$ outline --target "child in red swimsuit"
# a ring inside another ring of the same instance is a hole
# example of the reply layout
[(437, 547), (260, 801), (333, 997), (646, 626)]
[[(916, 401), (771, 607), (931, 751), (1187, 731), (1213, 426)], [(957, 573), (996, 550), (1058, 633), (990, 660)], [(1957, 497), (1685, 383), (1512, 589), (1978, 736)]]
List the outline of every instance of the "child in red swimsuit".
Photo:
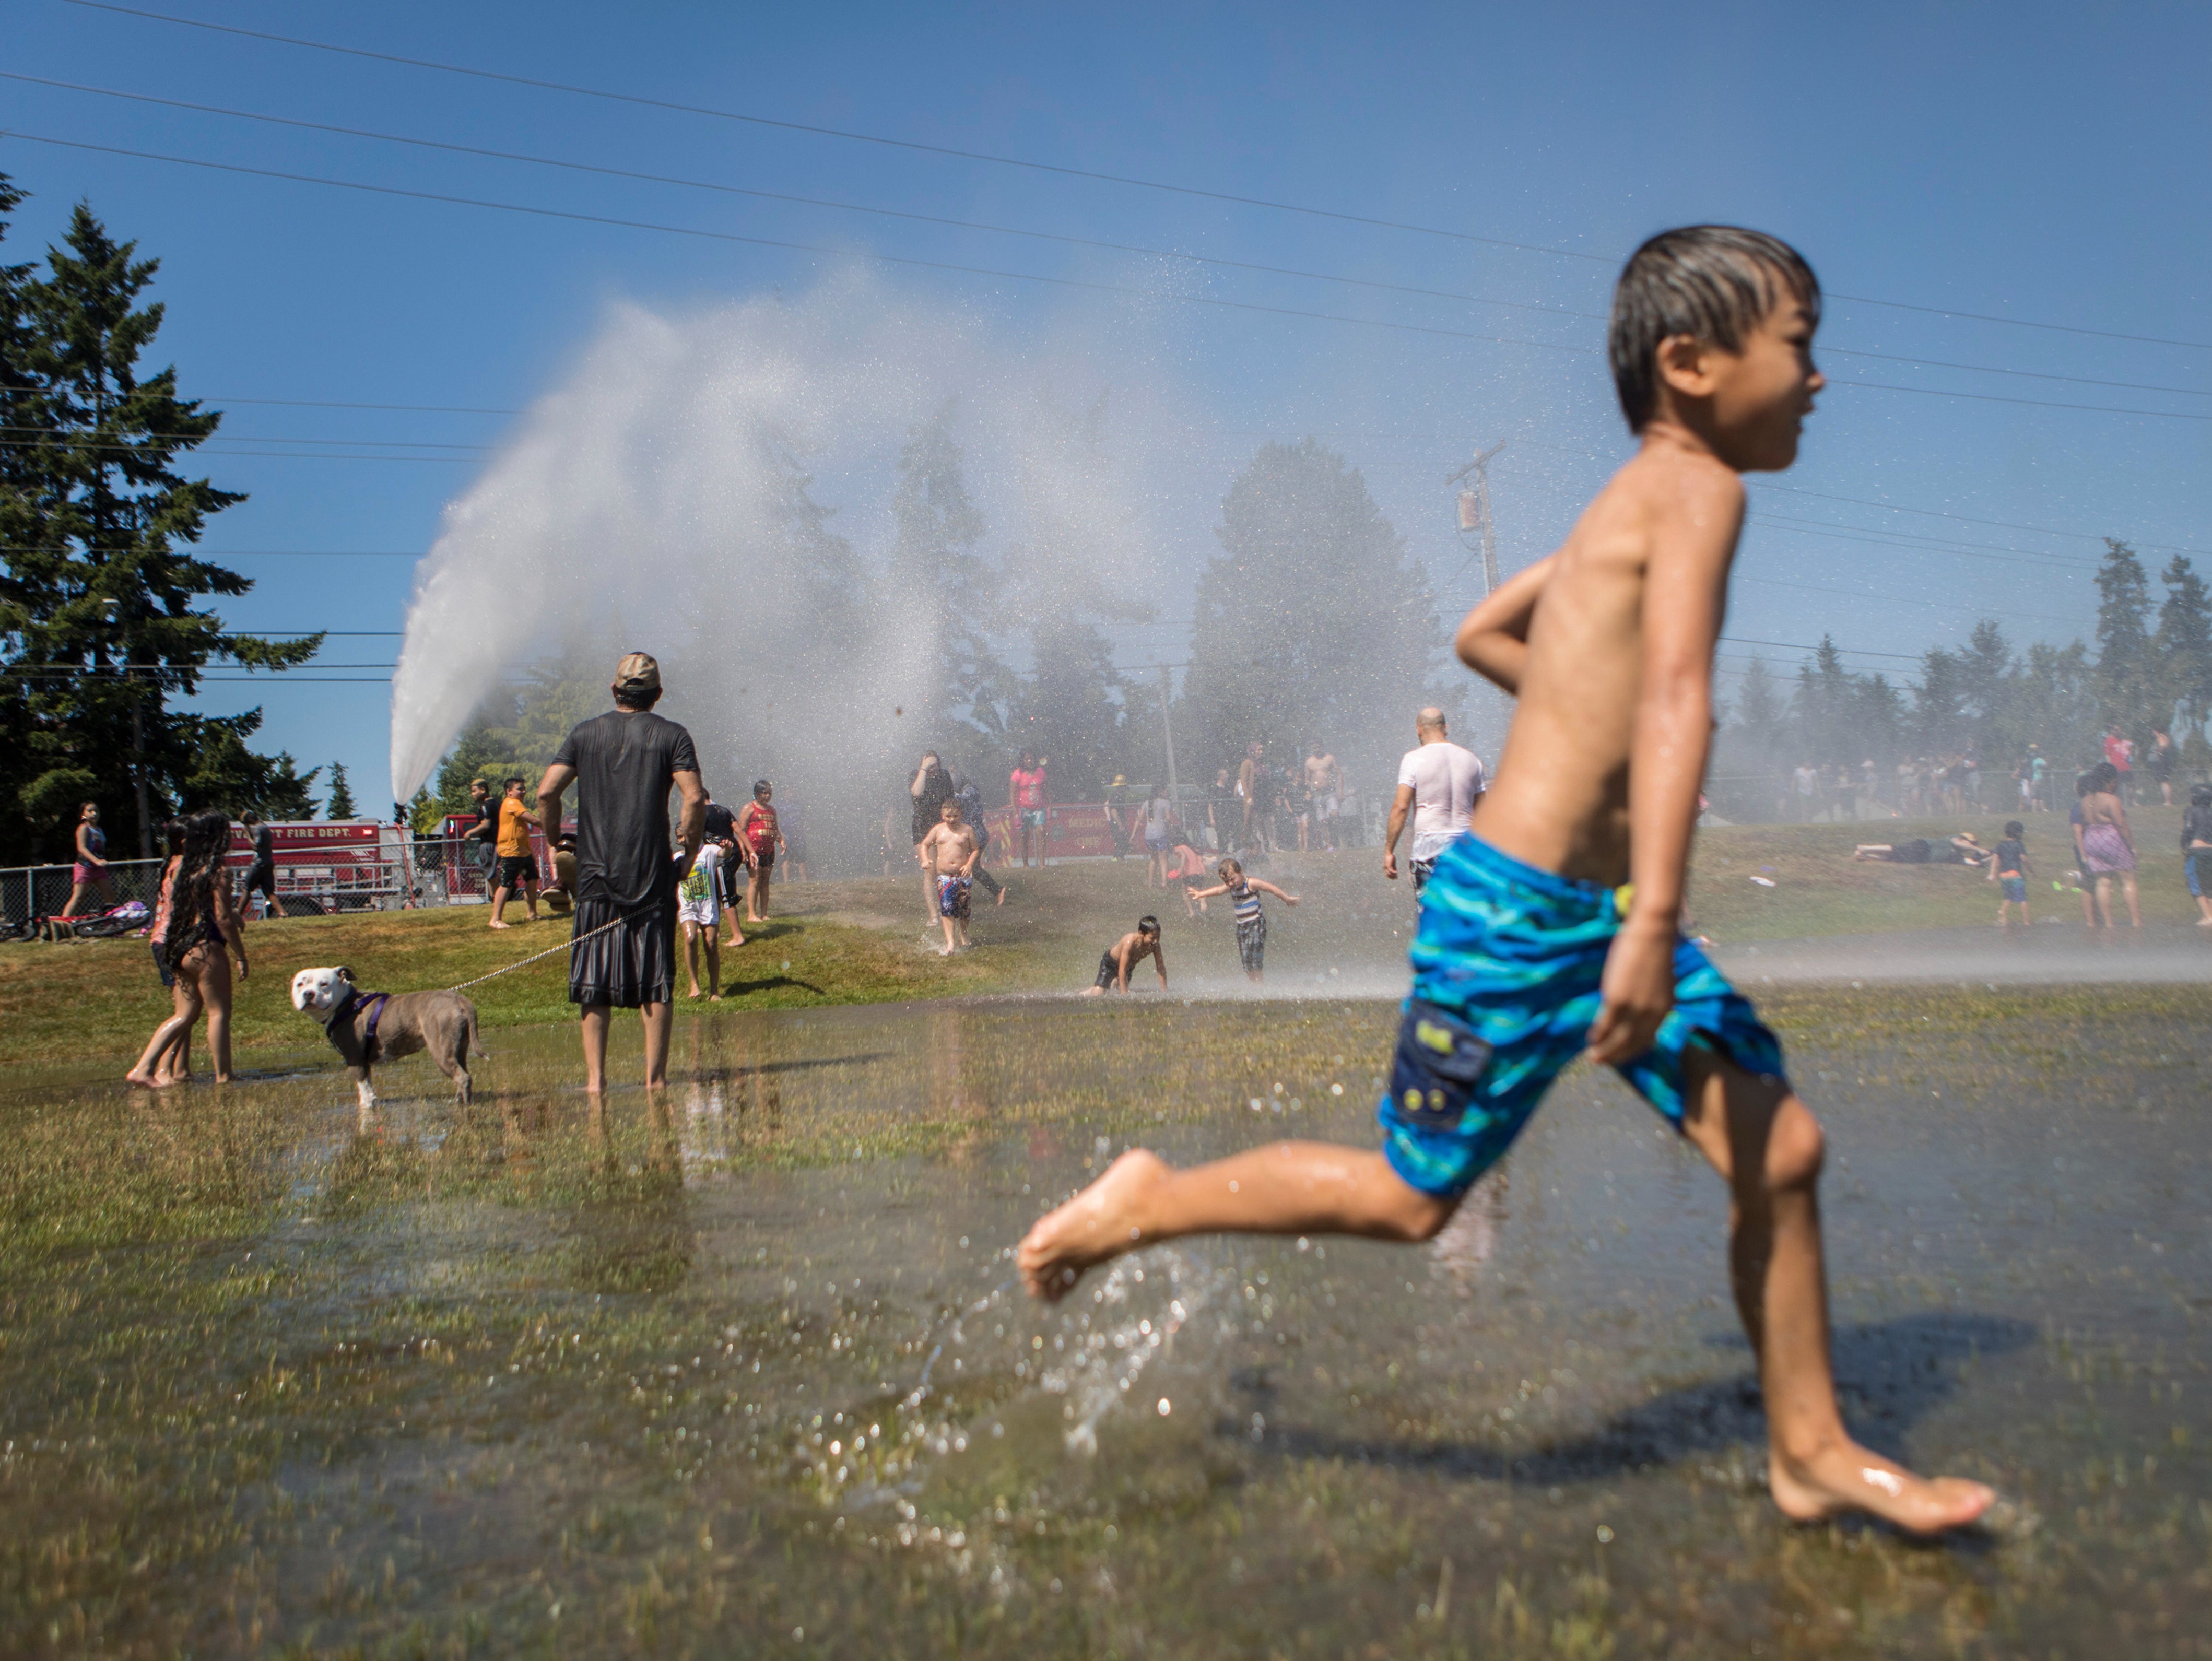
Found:
[(757, 923), (767, 922), (768, 894), (772, 867), (783, 844), (776, 812), (772, 805), (773, 791), (769, 780), (758, 780), (753, 788), (753, 800), (742, 810), (738, 821), (738, 834), (752, 855), (746, 921)]

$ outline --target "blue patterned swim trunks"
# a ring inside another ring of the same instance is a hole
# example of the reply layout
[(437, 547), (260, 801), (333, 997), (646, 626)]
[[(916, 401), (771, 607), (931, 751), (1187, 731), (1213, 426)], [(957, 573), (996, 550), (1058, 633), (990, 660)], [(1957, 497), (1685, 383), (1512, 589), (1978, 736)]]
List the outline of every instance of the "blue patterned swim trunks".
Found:
[[(1584, 1050), (1601, 1004), (1600, 985), (1607, 953), (1622, 921), (1618, 891), (1529, 867), (1467, 833), (1439, 855), (1425, 893), (1411, 959), (1414, 979), (1397, 1043), (1389, 1088), (1377, 1106), (1389, 1163), (1407, 1184), (1431, 1195), (1457, 1196), (1504, 1154), (1558, 1074)], [(1696, 1043), (1754, 1075), (1783, 1076), (1780, 1042), (1694, 943), (1678, 940), (1674, 955), (1675, 1000), (1650, 1049), (1616, 1071), (1679, 1131), (1684, 1110), (1686, 1050)]]

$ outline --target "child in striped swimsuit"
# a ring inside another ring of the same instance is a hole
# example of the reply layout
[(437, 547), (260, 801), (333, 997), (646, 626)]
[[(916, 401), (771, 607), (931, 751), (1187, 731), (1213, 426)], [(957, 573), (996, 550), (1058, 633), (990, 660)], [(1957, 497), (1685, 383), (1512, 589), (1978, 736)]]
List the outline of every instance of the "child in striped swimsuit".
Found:
[(1222, 861), (1217, 868), (1219, 885), (1202, 890), (1186, 889), (1189, 900), (1200, 902), (1218, 895), (1227, 895), (1233, 903), (1239, 958), (1249, 979), (1255, 984), (1262, 983), (1267, 926), (1260, 899), (1261, 891), (1272, 894), (1288, 905), (1296, 906), (1299, 899), (1266, 880), (1247, 878), (1239, 862), (1231, 857)]

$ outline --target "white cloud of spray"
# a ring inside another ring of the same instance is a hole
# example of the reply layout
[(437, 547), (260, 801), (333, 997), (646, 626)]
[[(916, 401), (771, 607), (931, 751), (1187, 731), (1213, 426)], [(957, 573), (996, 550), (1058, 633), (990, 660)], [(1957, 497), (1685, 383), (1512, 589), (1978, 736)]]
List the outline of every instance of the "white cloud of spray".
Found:
[[(790, 302), (769, 296), (678, 313), (617, 305), (564, 386), (537, 402), (495, 462), (447, 512), (441, 534), (420, 568), (393, 691), (391, 764), (395, 796), (409, 800), (505, 675), (568, 637), (654, 653), (669, 687), (660, 709), (691, 728), (717, 799), (737, 800), (757, 770), (816, 811), (884, 811), (884, 781), (936, 738), (893, 712), (914, 706), (933, 648), (917, 610), (880, 587), (898, 451), (914, 424), (955, 398), (969, 487), (990, 527), (986, 546), (1024, 551), (1012, 563), (1033, 587), (1043, 543), (1080, 522), (1086, 581), (1097, 595), (1141, 601), (1155, 586), (1155, 503), (1133, 482), (1161, 477), (1148, 452), (1191, 425), (1170, 411), (1145, 330), (1120, 317), (1110, 329), (1056, 326), (1051, 351), (1007, 350), (975, 314), (897, 295), (860, 277), (832, 283)], [(811, 500), (836, 512), (826, 528), (851, 542), (857, 568), (840, 570), (791, 532), (793, 476), (812, 473)], [(1071, 418), (1106, 391), (1111, 441), (1065, 480)]]

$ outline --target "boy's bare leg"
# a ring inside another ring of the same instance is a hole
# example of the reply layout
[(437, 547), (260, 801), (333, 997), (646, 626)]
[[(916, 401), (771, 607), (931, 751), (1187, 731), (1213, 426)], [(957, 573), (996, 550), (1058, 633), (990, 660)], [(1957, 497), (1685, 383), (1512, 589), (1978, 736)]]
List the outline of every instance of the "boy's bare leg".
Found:
[(710, 927), (703, 930), (703, 942), (708, 973), (708, 1001), (720, 1001), (719, 960), (720, 950), (719, 938), (715, 930)]
[(2138, 928), (2142, 927), (2140, 913), (2137, 881), (2134, 872), (2123, 873), (2122, 884), (2132, 927)]
[(1994, 1492), (1981, 1484), (1957, 1478), (1923, 1479), (1850, 1440), (1835, 1400), (1817, 1186), (1823, 1151), (1822, 1132), (1808, 1109), (1784, 1086), (1692, 1051), (1685, 1132), (1731, 1185), (1729, 1269), (1739, 1311), (1758, 1361), (1768, 1424), (1770, 1490), (1778, 1506), (1793, 1519), (1808, 1522), (1846, 1510), (1864, 1510), (1915, 1532), (1930, 1532), (1972, 1523), (1995, 1500)]
[(1457, 1203), (1418, 1191), (1399, 1177), (1379, 1153), (1328, 1143), (1279, 1141), (1188, 1170), (1176, 1171), (1147, 1150), (1123, 1153), (1097, 1180), (1035, 1224), (1017, 1253), (1020, 1273), (1032, 1294), (1054, 1300), (1064, 1296), (1087, 1268), (1139, 1247), (1198, 1232), (1337, 1233), (1405, 1242), (1431, 1238), (1449, 1218)]

